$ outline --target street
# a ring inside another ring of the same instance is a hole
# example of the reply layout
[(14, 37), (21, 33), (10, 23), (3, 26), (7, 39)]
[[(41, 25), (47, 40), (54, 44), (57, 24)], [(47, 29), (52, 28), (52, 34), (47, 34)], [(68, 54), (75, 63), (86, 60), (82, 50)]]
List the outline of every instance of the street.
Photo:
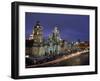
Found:
[(36, 67), (44, 66), (52, 64), (55, 64), (63, 61), (66, 60), (73, 58), (82, 54), (86, 54), (86, 53), (90, 51), (88, 50), (84, 50), (79, 52), (78, 52), (70, 54), (71, 55), (64, 55), (60, 58), (58, 58), (52, 61), (47, 62), (40, 64), (33, 65), (27, 66), (27, 68)]

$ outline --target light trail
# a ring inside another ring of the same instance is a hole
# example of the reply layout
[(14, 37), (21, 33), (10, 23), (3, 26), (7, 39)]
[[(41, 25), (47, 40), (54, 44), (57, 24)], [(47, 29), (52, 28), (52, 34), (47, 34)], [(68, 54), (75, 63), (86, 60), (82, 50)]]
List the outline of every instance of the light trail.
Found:
[(58, 63), (62, 61), (67, 60), (71, 58), (75, 57), (79, 55), (84, 54), (90, 51), (88, 50), (84, 50), (84, 51), (73, 53), (69, 55), (65, 55), (60, 58), (57, 59), (49, 62), (47, 62), (40, 64), (27, 66), (27, 68), (40, 66), (44, 66), (45, 65)]

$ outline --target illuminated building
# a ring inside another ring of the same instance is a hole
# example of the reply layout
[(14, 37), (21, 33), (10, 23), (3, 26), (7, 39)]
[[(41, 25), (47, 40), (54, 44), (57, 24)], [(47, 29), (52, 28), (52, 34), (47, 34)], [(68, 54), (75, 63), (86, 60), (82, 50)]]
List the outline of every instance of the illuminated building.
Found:
[(60, 37), (60, 33), (57, 27), (55, 27), (51, 35), (50, 34), (48, 41), (49, 39), (49, 43), (48, 52), (50, 54), (59, 54), (60, 52), (60, 44), (61, 38)]
[(41, 26), (39, 21), (37, 21), (37, 22), (33, 29), (33, 39), (35, 43), (39, 44), (43, 42), (43, 37), (42, 26)]
[(40, 56), (44, 55), (45, 51), (44, 53), (43, 40), (43, 35), (42, 26), (41, 26), (39, 21), (37, 21), (35, 26), (33, 28), (33, 33), (32, 31), (33, 37), (33, 44), (32, 51), (32, 55), (36, 56)]
[(29, 37), (29, 40), (32, 40), (33, 39), (33, 35), (32, 33)]

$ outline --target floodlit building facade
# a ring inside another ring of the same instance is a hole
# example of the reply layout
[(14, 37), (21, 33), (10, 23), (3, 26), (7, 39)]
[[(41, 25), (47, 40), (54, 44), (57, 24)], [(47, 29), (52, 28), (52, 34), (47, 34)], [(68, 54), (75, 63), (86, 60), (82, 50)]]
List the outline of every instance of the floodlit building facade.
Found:
[(29, 40), (33, 41), (31, 49), (31, 55), (38, 57), (37, 56), (51, 55), (64, 53), (64, 52), (66, 49), (66, 42), (62, 40), (60, 36), (60, 32), (57, 26), (55, 27), (54, 28), (54, 29), (51, 34), (50, 34), (46, 40), (44, 40), (45, 38), (43, 36), (43, 30), (42, 26), (41, 26), (39, 21), (35, 23), (37, 24), (34, 26), (33, 25), (33, 30), (31, 35), (29, 36)]

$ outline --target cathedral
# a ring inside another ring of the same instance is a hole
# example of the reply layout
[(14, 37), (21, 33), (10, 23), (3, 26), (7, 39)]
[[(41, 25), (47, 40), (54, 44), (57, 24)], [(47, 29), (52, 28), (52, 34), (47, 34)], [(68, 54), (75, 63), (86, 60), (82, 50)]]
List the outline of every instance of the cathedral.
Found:
[(31, 52), (32, 56), (37, 56), (35, 57), (39, 56), (50, 55), (54, 54), (52, 55), (56, 54), (60, 54), (61, 52), (61, 46), (62, 40), (60, 36), (60, 31), (59, 31), (57, 26), (55, 27), (54, 28), (54, 29), (51, 33), (46, 40), (44, 40), (45, 38), (43, 36), (43, 28), (38, 20), (34, 26), (33, 25), (33, 30), (31, 36), (30, 34), (29, 40), (32, 40), (33, 41), (32, 45), (32, 49)]

